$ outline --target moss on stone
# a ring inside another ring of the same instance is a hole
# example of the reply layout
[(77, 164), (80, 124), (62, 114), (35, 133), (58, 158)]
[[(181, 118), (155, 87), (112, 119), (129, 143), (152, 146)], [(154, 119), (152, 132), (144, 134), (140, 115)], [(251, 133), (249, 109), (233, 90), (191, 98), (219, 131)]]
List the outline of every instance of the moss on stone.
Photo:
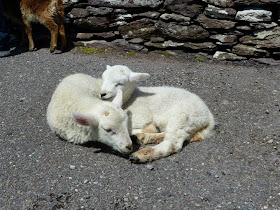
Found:
[(80, 46), (76, 48), (77, 51), (85, 53), (94, 53), (92, 54), (99, 53), (104, 53), (106, 52), (106, 48), (102, 46), (96, 49), (97, 48), (92, 48), (84, 46)]
[(156, 51), (152, 51), (149, 53), (154, 54), (160, 55), (165, 57), (169, 57), (174, 56), (168, 52), (168, 51), (154, 50)]
[(130, 51), (126, 53), (128, 54), (126, 55), (131, 56), (133, 56), (137, 53), (134, 51)]
[(200, 62), (204, 62), (206, 60), (202, 57), (197, 57), (196, 56), (195, 61)]
[(137, 53), (134, 51), (121, 51), (119, 54), (123, 56), (125, 55), (129, 56), (133, 56)]
[[(91, 54), (102, 53), (117, 53), (117, 51), (113, 49), (108, 49), (103, 46), (102, 46), (98, 48), (92, 48), (84, 46), (78, 46), (77, 48), (76, 46), (76, 51), (84, 53), (89, 53), (87, 54), (93, 53)], [(123, 51), (119, 52), (120, 55), (125, 56), (132, 56), (136, 55), (136, 52), (134, 51)]]

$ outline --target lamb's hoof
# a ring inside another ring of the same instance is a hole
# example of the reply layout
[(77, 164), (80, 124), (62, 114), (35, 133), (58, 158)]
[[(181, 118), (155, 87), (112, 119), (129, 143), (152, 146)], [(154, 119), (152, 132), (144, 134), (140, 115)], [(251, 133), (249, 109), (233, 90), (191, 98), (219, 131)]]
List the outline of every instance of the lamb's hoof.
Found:
[(129, 160), (133, 163), (140, 163), (140, 159), (138, 157), (131, 155), (130, 157), (129, 155)]

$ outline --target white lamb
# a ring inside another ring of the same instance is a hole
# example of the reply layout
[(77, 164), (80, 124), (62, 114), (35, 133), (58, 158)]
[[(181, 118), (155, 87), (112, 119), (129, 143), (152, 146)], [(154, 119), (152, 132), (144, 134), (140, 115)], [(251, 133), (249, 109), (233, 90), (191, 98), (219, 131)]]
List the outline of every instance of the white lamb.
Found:
[(125, 112), (121, 109), (122, 103), (122, 91), (118, 91), (113, 101), (111, 102), (102, 101), (99, 96), (100, 92), (100, 81), (88, 75), (82, 74), (74, 74), (63, 79), (54, 92), (47, 110), (47, 121), (51, 129), (62, 138), (70, 142), (77, 144), (82, 144), (91, 141), (98, 141), (110, 146), (121, 153), (126, 154), (130, 153), (132, 150), (132, 143), (128, 131), (128, 118)]
[[(130, 69), (125, 66), (118, 65), (111, 67), (109, 65), (102, 75), (103, 83), (101, 89), (102, 99), (108, 95), (113, 98), (119, 88), (124, 91), (124, 101), (128, 100), (125, 104), (125, 108), (129, 115), (129, 131), (130, 135), (136, 135), (142, 144), (155, 143), (159, 144), (141, 149), (133, 153), (130, 157), (131, 161), (144, 163), (150, 161), (173, 154), (181, 150), (185, 140), (196, 141), (204, 139), (212, 130), (214, 126), (214, 118), (210, 111), (203, 101), (196, 95), (185, 90), (171, 87), (135, 87), (135, 81), (130, 83), (130, 76), (134, 74)], [(158, 130), (162, 133), (157, 134)]]

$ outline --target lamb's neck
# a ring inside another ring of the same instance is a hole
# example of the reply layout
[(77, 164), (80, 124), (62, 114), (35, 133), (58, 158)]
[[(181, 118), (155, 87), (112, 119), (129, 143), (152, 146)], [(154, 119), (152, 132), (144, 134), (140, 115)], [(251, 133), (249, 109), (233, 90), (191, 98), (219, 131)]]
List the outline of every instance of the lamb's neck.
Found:
[(123, 94), (123, 104), (125, 104), (131, 97), (134, 91), (135, 87), (135, 83), (132, 83), (127, 90), (127, 92), (126, 90)]

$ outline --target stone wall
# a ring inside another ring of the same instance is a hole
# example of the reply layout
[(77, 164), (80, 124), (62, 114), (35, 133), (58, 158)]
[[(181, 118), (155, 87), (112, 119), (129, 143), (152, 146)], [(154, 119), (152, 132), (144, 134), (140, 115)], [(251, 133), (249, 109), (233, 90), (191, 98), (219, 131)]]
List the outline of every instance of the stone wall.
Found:
[(258, 58), (272, 57), (280, 60), (280, 0), (64, 0), (67, 28), (72, 40), (78, 45), (83, 45), (95, 48), (105, 47), (107, 49), (113, 49), (131, 51), (148, 52), (158, 50), (182, 50), (188, 52), (205, 52), (217, 59), (222, 60), (241, 60), (253, 57)]

